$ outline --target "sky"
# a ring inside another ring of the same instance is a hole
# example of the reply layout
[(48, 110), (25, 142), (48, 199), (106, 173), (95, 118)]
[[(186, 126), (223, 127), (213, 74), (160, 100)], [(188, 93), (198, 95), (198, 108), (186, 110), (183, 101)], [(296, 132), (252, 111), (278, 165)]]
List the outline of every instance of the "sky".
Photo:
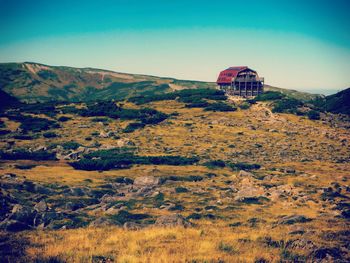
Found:
[(332, 93), (350, 86), (350, 0), (293, 0), (205, 1), (175, 1), (159, 0), (151, 1), (121, 0), (75, 1), (59, 0), (0, 0), (0, 62), (20, 62), (29, 61), (52, 65), (61, 65), (77, 67), (92, 67), (112, 70), (120, 72), (136, 73), (195, 80), (216, 81), (219, 72), (227, 67), (245, 65), (257, 70), (260, 76), (265, 77), (266, 83), (274, 86), (321, 93)]

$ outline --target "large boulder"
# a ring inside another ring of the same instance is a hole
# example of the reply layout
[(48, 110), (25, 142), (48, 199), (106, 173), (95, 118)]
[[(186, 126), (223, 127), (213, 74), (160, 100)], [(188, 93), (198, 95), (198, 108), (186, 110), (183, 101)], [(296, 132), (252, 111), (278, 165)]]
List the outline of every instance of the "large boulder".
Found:
[(160, 185), (160, 179), (158, 177), (150, 176), (140, 176), (142, 177), (137, 177), (134, 181), (133, 185), (137, 187), (143, 187), (147, 186), (148, 187), (152, 187)]
[(178, 214), (173, 214), (171, 215), (166, 215), (158, 217), (155, 223), (155, 226), (168, 227), (175, 227), (179, 226), (184, 227), (188, 227), (192, 225), (192, 224), (185, 219), (182, 215)]

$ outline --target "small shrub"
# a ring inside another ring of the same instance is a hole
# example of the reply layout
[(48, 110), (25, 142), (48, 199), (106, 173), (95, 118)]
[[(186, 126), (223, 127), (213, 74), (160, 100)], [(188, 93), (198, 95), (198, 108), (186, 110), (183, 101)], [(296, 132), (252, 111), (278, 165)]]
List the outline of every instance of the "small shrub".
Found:
[(138, 129), (141, 129), (145, 127), (145, 124), (137, 122), (133, 123), (131, 123), (127, 125), (127, 127), (122, 131), (125, 133), (129, 133), (133, 132)]
[(211, 169), (220, 168), (224, 168), (226, 165), (224, 161), (220, 160), (212, 160), (214, 161), (209, 161), (205, 163), (204, 162), (204, 166), (205, 166)]
[(241, 109), (245, 110), (250, 108), (251, 106), (251, 104), (247, 102), (244, 102), (239, 105), (240, 109)]
[(100, 122), (105, 123), (109, 122), (109, 119), (108, 118), (98, 117), (93, 119), (90, 121), (95, 122)]
[(66, 122), (70, 120), (71, 120), (71, 118), (66, 116), (62, 116), (58, 118), (58, 121), (62, 122)]
[(33, 140), (34, 138), (33, 136), (27, 135), (14, 135), (13, 137), (14, 139), (23, 140)]
[(260, 94), (254, 98), (256, 102), (257, 101), (262, 101), (277, 100), (281, 99), (285, 97), (285, 95), (279, 92), (275, 91), (267, 91), (261, 94)]
[(34, 152), (30, 152), (24, 149), (16, 149), (15, 151), (9, 152), (0, 151), (0, 158), (4, 160), (33, 160), (37, 161), (44, 160), (56, 160), (55, 154), (53, 153), (47, 152), (43, 150)]
[(260, 169), (261, 166), (258, 164), (241, 163), (231, 163), (227, 165), (231, 168), (231, 169), (235, 171), (242, 170), (251, 170)]
[(220, 102), (216, 103), (213, 103), (203, 109), (206, 111), (212, 111), (217, 112), (215, 111), (224, 112), (230, 112), (235, 111), (238, 109), (234, 106), (233, 106)]
[(53, 138), (57, 137), (57, 134), (53, 132), (47, 132), (43, 134), (43, 137), (48, 138)]
[(176, 187), (175, 189), (176, 193), (184, 193), (188, 192), (188, 189), (184, 187)]
[(118, 214), (111, 216), (111, 220), (112, 219), (118, 223), (123, 224), (130, 221), (137, 221), (137, 222), (144, 219), (152, 217), (150, 215), (146, 214), (133, 214), (127, 211), (123, 210), (122, 210), (118, 212)]
[(18, 121), (22, 124), (20, 124), (19, 128), (23, 130), (24, 133), (31, 132), (36, 133), (42, 131), (48, 130), (54, 128), (58, 128), (60, 127), (55, 121), (49, 120), (45, 118), (41, 118), (29, 116), (25, 116), (20, 114), (16, 115), (8, 115), (7, 117), (11, 120)]
[(65, 142), (60, 145), (66, 150), (75, 150), (81, 146), (82, 145), (78, 143), (73, 141), (67, 141), (69, 142)]
[(219, 250), (229, 254), (234, 254), (235, 252), (235, 250), (233, 246), (229, 244), (222, 242), (220, 242), (218, 246), (218, 248)]
[(298, 108), (299, 107), (303, 105), (304, 104), (300, 101), (296, 99), (292, 98), (283, 98), (285, 99), (277, 100), (273, 105), (273, 107), (272, 112), (281, 113), (291, 113), (295, 114)]
[(307, 113), (307, 117), (311, 120), (320, 120), (320, 112), (313, 110), (311, 110)]
[(9, 130), (1, 129), (0, 132), (0, 136), (6, 135), (11, 133), (11, 130)]
[(37, 166), (35, 165), (30, 165), (32, 164), (24, 165), (26, 164), (22, 165), (15, 165), (15, 168), (23, 170), (28, 170), (33, 168)]

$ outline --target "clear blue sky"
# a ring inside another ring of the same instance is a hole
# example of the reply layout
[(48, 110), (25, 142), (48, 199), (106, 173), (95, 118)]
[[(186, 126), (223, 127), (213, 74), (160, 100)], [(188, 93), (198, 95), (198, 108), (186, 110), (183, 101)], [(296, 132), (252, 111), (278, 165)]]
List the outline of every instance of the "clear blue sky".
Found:
[(53, 65), (62, 65), (82, 67), (96, 67), (125, 72), (148, 74), (198, 80), (215, 81), (219, 71), (229, 66), (247, 65), (255, 69), (272, 85), (283, 87), (317, 91), (321, 89), (339, 90), (350, 86), (350, 0), (295, 0), (265, 1), (261, 0), (239, 1), (189, 1), (137, 1), (133, 0), (65, 1), (0, 0), (0, 62), (33, 61)]

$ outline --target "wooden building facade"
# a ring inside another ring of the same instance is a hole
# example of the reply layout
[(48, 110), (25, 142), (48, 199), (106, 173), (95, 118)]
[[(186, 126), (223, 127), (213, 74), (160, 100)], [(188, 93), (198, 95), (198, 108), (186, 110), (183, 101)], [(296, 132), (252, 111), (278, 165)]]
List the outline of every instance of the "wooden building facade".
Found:
[(225, 91), (227, 95), (231, 95), (245, 97), (253, 97), (261, 93), (263, 93), (264, 89), (264, 78), (260, 78), (257, 73), (257, 72), (251, 69), (246, 66), (241, 66), (239, 67), (231, 67), (223, 71), (221, 71), (217, 80), (217, 84), (220, 89)]

